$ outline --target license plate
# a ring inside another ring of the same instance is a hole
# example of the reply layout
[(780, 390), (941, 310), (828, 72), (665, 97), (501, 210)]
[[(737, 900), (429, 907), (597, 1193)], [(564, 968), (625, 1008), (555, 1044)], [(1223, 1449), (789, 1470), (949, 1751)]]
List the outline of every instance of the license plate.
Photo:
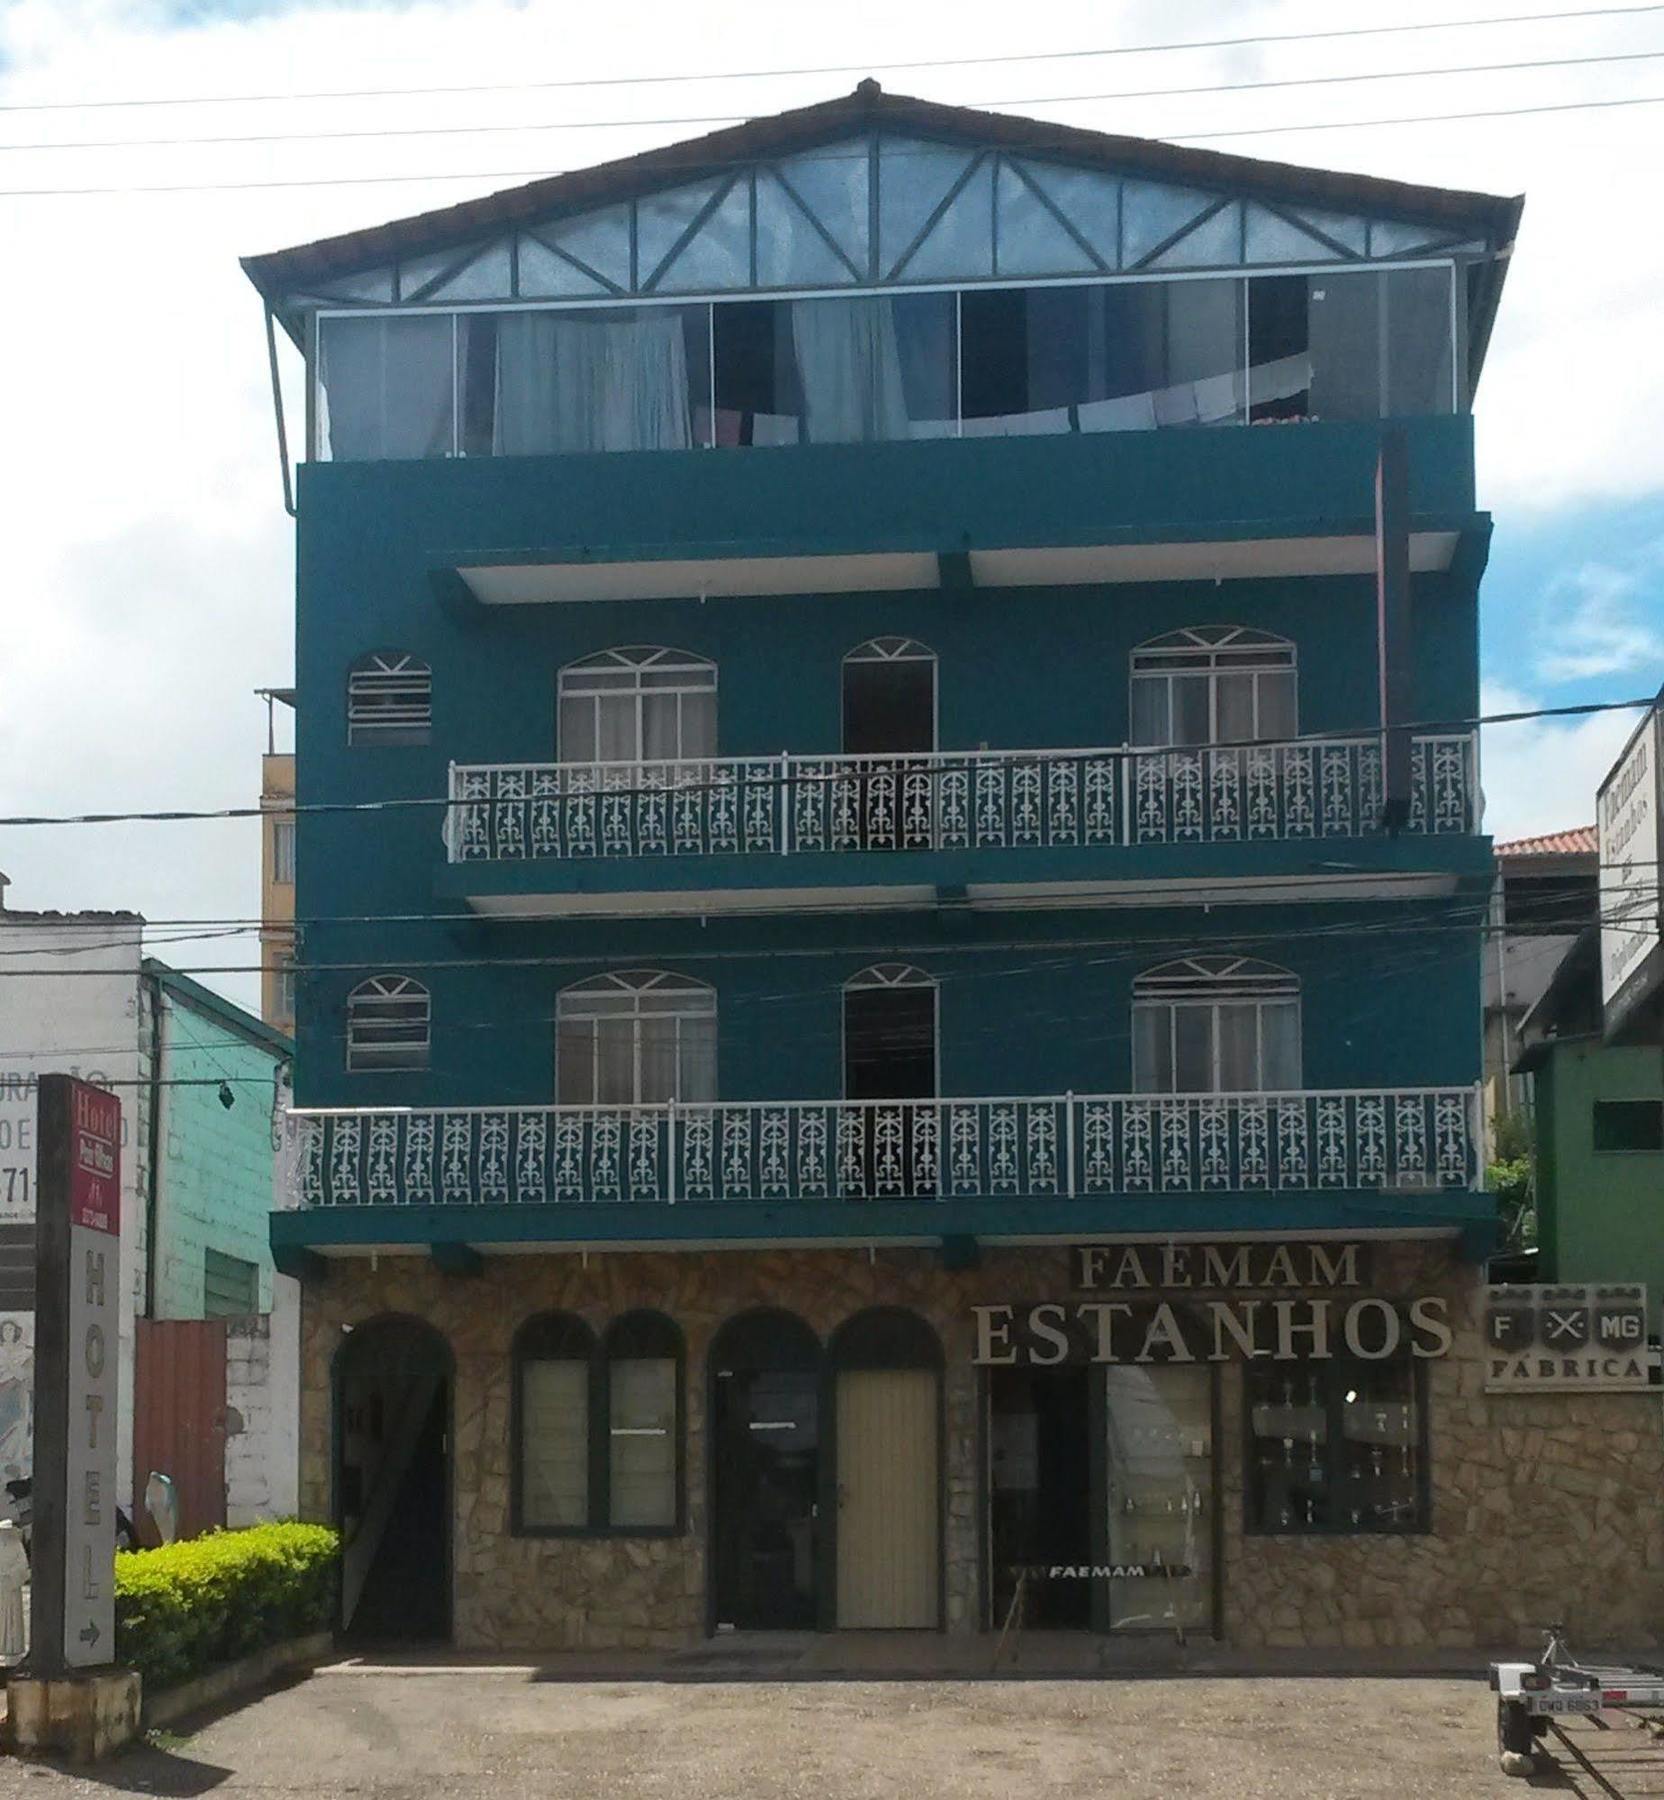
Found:
[(1602, 1708), (1600, 1695), (1586, 1694), (1532, 1696), (1528, 1709), (1535, 1714), (1594, 1714)]

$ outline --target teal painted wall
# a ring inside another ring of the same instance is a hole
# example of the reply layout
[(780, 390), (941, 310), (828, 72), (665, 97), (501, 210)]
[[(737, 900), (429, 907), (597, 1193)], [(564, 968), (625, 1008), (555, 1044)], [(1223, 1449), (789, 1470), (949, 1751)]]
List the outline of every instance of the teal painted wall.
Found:
[(1544, 1280), (1571, 1282), (1647, 1282), (1653, 1328), (1664, 1318), (1664, 1153), (1594, 1151), (1593, 1102), (1608, 1099), (1659, 1099), (1664, 1093), (1664, 1059), (1657, 1048), (1607, 1048), (1592, 1039), (1555, 1045), (1534, 1077), (1539, 1189), (1539, 1238)]
[[(258, 1265), (260, 1311), (271, 1310), (272, 1266), (267, 1235), (273, 1185), (272, 1086), (276, 1061), (272, 1052), (240, 1038), (221, 1021), (201, 1014), (164, 988), (162, 1077), (158, 1169), (155, 1316), (167, 1318), (203, 1317), (205, 1252), (210, 1248)], [(217, 1096), (220, 1081), (228, 1081), (236, 1103), (226, 1110)]]

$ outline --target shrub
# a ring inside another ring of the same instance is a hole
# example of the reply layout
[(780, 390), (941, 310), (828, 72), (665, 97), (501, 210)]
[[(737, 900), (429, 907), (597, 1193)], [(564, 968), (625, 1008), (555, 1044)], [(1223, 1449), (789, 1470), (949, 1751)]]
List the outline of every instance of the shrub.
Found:
[(161, 1548), (118, 1553), (115, 1559), (116, 1659), (140, 1670), (147, 1687), (165, 1688), (268, 1645), (329, 1627), (334, 1617), (339, 1550), (338, 1533), (324, 1526), (287, 1522), (208, 1534)]

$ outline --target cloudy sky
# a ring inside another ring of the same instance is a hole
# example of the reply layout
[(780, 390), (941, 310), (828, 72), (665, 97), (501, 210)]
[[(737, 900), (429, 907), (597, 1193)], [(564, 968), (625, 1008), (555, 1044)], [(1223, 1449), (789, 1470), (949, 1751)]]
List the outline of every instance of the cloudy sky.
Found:
[[(265, 714), (251, 690), (291, 676), (292, 550), (281, 499), (259, 307), (236, 259), (689, 135), (711, 122), (824, 99), (872, 70), (893, 90), (1164, 138), (1298, 126), (1221, 147), (1421, 182), (1528, 195), (1525, 222), (1477, 407), (1481, 501), (1498, 519), (1484, 602), (1486, 705), (1497, 709), (1647, 693), (1664, 677), (1664, 363), (1657, 346), (1664, 243), (1655, 226), (1664, 107), (1642, 104), (1431, 124), (1355, 122), (1664, 96), (1664, 5), (1611, 16), (1130, 54), (1130, 47), (1320, 31), (1385, 17), (1319, 0), (1035, 0), (1018, 9), (963, 0), (848, 0), (834, 9), (733, 0), (718, 7), (640, 0), (628, 11), (545, 0), (0, 0), (0, 814), (247, 804), (256, 793)], [(256, 828), (243, 822), (13, 830), (0, 834), (0, 860), (16, 907), (134, 907), (155, 920), (252, 917), (259, 903)], [(1486, 746), (1487, 828), (1505, 837), (1589, 821), (1595, 785), (1630, 726), (1619, 715), (1494, 729)], [(1399, 0), (1393, 24), (1550, 9), (1554, 0)], [(247, 943), (179, 943), (172, 959), (187, 968), (249, 961)], [(253, 977), (216, 972), (205, 979), (252, 1002)], [(304, 97), (441, 86), (491, 92)], [(828, 68), (838, 71), (735, 80), (732, 71)], [(1255, 87), (1339, 74), (1372, 77), (1345, 84)], [(1224, 83), (1239, 93), (1148, 95)]]

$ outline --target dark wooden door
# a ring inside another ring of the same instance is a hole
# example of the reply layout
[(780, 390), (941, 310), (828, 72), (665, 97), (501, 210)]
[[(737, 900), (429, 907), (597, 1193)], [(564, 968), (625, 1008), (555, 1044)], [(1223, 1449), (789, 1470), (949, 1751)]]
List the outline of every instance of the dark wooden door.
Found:
[(133, 1517), (141, 1543), (154, 1546), (161, 1538), (145, 1507), (144, 1495), (151, 1472), (158, 1471), (173, 1479), (178, 1503), (180, 1539), (226, 1524), (225, 1472), (227, 1336), (225, 1320), (139, 1320), (136, 1326)]

